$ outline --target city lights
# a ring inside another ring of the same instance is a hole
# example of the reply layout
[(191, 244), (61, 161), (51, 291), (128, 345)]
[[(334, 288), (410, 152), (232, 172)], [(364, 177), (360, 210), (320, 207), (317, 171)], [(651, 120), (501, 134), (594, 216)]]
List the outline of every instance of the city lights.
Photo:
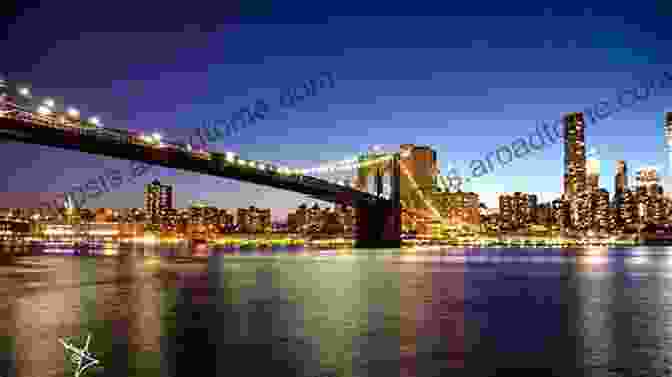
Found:
[[(326, 184), (363, 190), (367, 183), (358, 181), (380, 174), (388, 176), (391, 170), (388, 162), (400, 156), (399, 167), (406, 192), (399, 192), (400, 204), (405, 211), (406, 223), (410, 218), (431, 239), (457, 239), (450, 227), (456, 225), (478, 227), (484, 233), (526, 232), (530, 234), (542, 233), (553, 234), (552, 240), (564, 237), (576, 237), (577, 242), (594, 243), (612, 233), (620, 234), (627, 228), (635, 232), (639, 238), (645, 231), (654, 234), (672, 214), (672, 196), (662, 189), (656, 168), (643, 168), (638, 171), (637, 186), (628, 187), (625, 161), (619, 161), (617, 165), (615, 196), (613, 203), (608, 192), (600, 187), (600, 160), (594, 149), (587, 146), (584, 139), (585, 125), (583, 114), (574, 112), (564, 116), (567, 158), (566, 162), (565, 191), (564, 196), (540, 208), (535, 195), (522, 193), (505, 194), (499, 197), (499, 212), (494, 213), (479, 207), (478, 194), (462, 192), (462, 176), (440, 176), (434, 151), (428, 146), (401, 145), (398, 153), (385, 152), (381, 145), (372, 145), (367, 153), (312, 168), (276, 167), (266, 162), (240, 159), (234, 152), (221, 152), (228, 163), (237, 163), (242, 168), (250, 168), (283, 174), (295, 183)], [(46, 127), (71, 129), (79, 124), (80, 111), (70, 106), (64, 114), (57, 112), (54, 117), (55, 100), (46, 97), (35, 111), (37, 124)], [(179, 149), (192, 153), (192, 144), (175, 145), (161, 140), (165, 137), (156, 130), (150, 136), (138, 134), (145, 147)], [(389, 200), (393, 196), (391, 186), (383, 182), (383, 193), (371, 193), (367, 200), (374, 200), (373, 196)], [(191, 155), (197, 159), (207, 160), (218, 158), (219, 152), (208, 152), (201, 148)], [(668, 146), (672, 133), (672, 114), (667, 114), (665, 120), (665, 140)], [(343, 174), (319, 178), (320, 173), (333, 174), (348, 170), (354, 177), (343, 179)], [(89, 232), (97, 236), (111, 236), (117, 233), (106, 230)], [(88, 123), (102, 128), (99, 117), (89, 117)], [(19, 95), (30, 96), (29, 88), (19, 88)], [(37, 222), (43, 219), (32, 216), (29, 221)], [(84, 121), (81, 126), (91, 128)]]
[(72, 117), (73, 118), (78, 118), (80, 115), (79, 111), (77, 109), (73, 108), (69, 108), (67, 111), (68, 116)]
[(55, 101), (53, 99), (49, 98), (48, 98), (43, 101), (44, 106), (48, 107), (53, 109), (55, 106)]
[(48, 115), (52, 113), (51, 109), (49, 107), (45, 106), (39, 106), (37, 110), (38, 114), (43, 115)]

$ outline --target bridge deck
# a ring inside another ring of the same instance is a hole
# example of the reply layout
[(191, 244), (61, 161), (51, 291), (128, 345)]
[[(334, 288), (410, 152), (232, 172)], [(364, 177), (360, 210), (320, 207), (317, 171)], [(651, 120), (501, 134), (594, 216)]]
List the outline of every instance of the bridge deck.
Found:
[(371, 203), (388, 200), (379, 198), (374, 195), (314, 178), (308, 178), (264, 171), (253, 168), (233, 164), (223, 160), (201, 160), (178, 150), (162, 149), (128, 143), (108, 135), (98, 134), (94, 131), (89, 134), (83, 134), (34, 124), (10, 118), (0, 118), (0, 138), (26, 143), (37, 144), (122, 159), (141, 161), (149, 164), (196, 172), (203, 174), (234, 179), (300, 193), (321, 200), (355, 206), (360, 202)]

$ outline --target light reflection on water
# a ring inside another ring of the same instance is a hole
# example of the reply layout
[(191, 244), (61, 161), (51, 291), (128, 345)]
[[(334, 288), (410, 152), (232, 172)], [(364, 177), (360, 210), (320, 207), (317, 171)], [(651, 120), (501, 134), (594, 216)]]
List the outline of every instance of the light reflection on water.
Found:
[(240, 250), (169, 248), (154, 246), (85, 251), (68, 249), (13, 255), (5, 249), (0, 252), (0, 332), (0, 374), (10, 376), (70, 376), (58, 338), (92, 334), (92, 348), (104, 368), (85, 375), (165, 376), (193, 373), (193, 360), (206, 360), (203, 367), (217, 374), (241, 370), (252, 376), (271, 369), (280, 375), (317, 376), (328, 372), (340, 376), (377, 376), (490, 375), (498, 368), (554, 368), (557, 375), (663, 375), (672, 354), (672, 251), (667, 248), (644, 248), (609, 250), (599, 247), (569, 252), (556, 249), (476, 249), (440, 248), (404, 250)]

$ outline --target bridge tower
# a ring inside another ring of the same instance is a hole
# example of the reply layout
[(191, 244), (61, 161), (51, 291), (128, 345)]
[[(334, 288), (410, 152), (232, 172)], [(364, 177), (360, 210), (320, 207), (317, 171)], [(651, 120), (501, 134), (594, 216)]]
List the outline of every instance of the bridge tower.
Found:
[(389, 199), (380, 199), (374, 202), (361, 202), (356, 204), (357, 231), (355, 248), (401, 248), (401, 213), (400, 190), (400, 154), (396, 153), (389, 159), (364, 167), (367, 171), (359, 170), (358, 188), (363, 191), (367, 191), (363, 185), (368, 181), (362, 177), (368, 177), (368, 171), (373, 171), (375, 179), (375, 190), (377, 194), (382, 194), (383, 188), (383, 177), (385, 173), (390, 173), (390, 181), (391, 191)]

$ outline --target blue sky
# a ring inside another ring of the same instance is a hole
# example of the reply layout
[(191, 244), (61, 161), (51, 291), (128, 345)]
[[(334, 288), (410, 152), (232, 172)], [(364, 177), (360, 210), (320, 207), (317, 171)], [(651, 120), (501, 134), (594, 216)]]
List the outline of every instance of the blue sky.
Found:
[[(444, 9), (429, 4), (410, 9), (391, 3), (339, 3), (326, 10), (308, 2), (261, 2), (227, 3), (222, 10), (198, 2), (186, 9), (183, 4), (155, 7), (128, 4), (102, 5), (75, 1), (71, 6), (45, 3), (41, 8), (29, 9), (10, 21), (8, 41), (1, 42), (2, 51), (13, 51), (0, 59), (0, 69), (9, 72), (11, 80), (30, 84), (36, 96), (54, 96), (59, 103), (78, 106), (86, 114), (99, 114), (106, 125), (145, 130), (160, 129), (170, 136), (184, 136), (206, 119), (220, 119), (260, 98), (272, 105), (269, 117), (234, 137), (216, 143), (216, 149), (237, 151), (247, 158), (280, 162), (299, 167), (345, 158), (379, 143), (391, 149), (406, 142), (432, 146), (437, 150), (443, 173), (451, 162), (461, 166), (533, 131), (538, 121), (554, 119), (616, 95), (618, 90), (639, 85), (639, 81), (660, 77), (664, 70), (672, 71), (669, 43), (672, 11), (662, 2), (643, 2), (620, 5), (604, 2), (562, 2), (562, 6), (535, 3), (462, 5)], [(645, 165), (665, 166), (662, 135), (663, 112), (672, 110), (672, 89), (586, 129), (588, 147), (596, 147), (602, 160), (601, 185), (613, 192), (614, 160), (625, 159), (633, 169)], [(105, 167), (128, 171), (129, 162), (32, 145), (2, 144), (0, 174), (8, 178), (0, 191), (26, 193), (23, 205), (31, 206), (30, 194), (47, 196), (100, 175)], [(177, 207), (184, 207), (191, 198), (205, 200), (226, 209), (255, 204), (282, 214), (307, 199), (299, 195), (240, 183), (224, 184), (214, 177), (176, 176), (170, 169), (157, 168), (153, 174), (87, 203), (94, 207), (142, 206), (142, 185), (156, 177), (175, 186)], [(499, 192), (527, 191), (553, 198), (562, 189), (562, 146), (557, 144), (497, 170), (471, 187), (492, 207)], [(278, 108), (280, 90), (303, 82), (324, 71), (333, 72), (337, 84), (287, 110)], [(13, 207), (18, 202), (8, 195), (0, 196), (0, 207)]]

